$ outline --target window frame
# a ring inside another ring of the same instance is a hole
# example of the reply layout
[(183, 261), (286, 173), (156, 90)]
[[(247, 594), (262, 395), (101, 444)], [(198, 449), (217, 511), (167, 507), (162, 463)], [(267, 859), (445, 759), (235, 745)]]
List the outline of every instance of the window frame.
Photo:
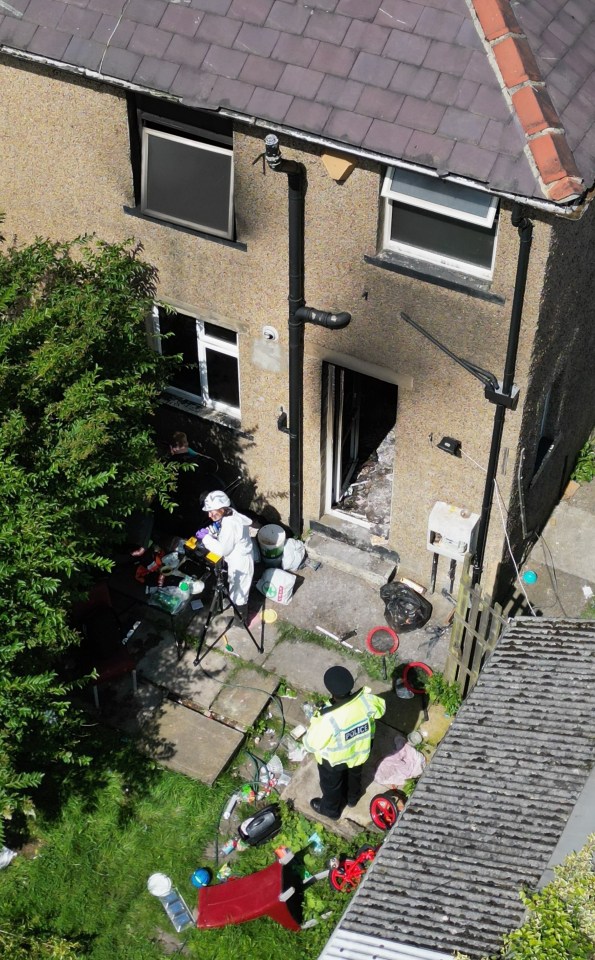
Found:
[[(205, 409), (223, 413), (235, 420), (241, 421), (241, 385), (238, 331), (230, 327), (226, 327), (188, 311), (172, 307), (175, 315), (195, 320), (197, 335), (197, 377), (201, 393), (195, 394), (171, 384), (166, 387), (164, 392), (171, 396), (197, 405)], [(209, 391), (207, 349), (234, 358), (237, 362), (237, 381), (240, 403), (237, 407), (219, 400), (212, 399)], [(152, 323), (155, 349), (163, 356), (162, 337), (160, 326), (160, 304), (155, 304), (152, 313)], [(218, 338), (212, 334), (205, 332), (205, 324), (223, 329), (234, 334), (236, 338), (235, 343)]]
[[(140, 137), (140, 163), (139, 208), (141, 214), (166, 223), (172, 223), (196, 232), (229, 240), (235, 240), (234, 173), (234, 157), (233, 136), (179, 122), (175, 120), (139, 109), (138, 114), (138, 121)], [(227, 230), (220, 230), (149, 208), (147, 204), (147, 182), (149, 171), (149, 137), (155, 137), (173, 141), (204, 152), (217, 153), (229, 159), (229, 182)]]
[[(448, 270), (490, 281), (493, 277), (497, 247), (498, 225), (497, 215), (499, 204), (498, 198), (482, 191), (474, 191), (473, 188), (442, 181), (439, 177), (410, 171), (395, 167), (387, 167), (380, 193), (384, 200), (382, 240), (382, 246), (384, 250), (397, 253), (410, 260), (423, 261)], [(446, 256), (426, 248), (415, 246), (393, 239), (391, 235), (393, 219), (396, 211), (395, 204), (436, 214), (456, 222), (468, 223), (493, 229), (492, 259), (489, 268), (481, 267), (468, 261)], [(489, 197), (486, 214), (482, 216), (471, 214), (439, 202), (439, 192), (435, 202), (422, 197), (418, 197), (393, 189), (393, 179), (396, 172), (415, 175), (433, 184), (447, 183), (451, 194), (460, 191), (472, 191), (480, 195)]]

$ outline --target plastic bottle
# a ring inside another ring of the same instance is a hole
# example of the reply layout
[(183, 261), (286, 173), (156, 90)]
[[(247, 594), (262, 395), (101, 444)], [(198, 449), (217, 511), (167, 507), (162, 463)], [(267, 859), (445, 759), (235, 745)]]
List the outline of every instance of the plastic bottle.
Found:
[(225, 808), (222, 815), (222, 819), (229, 820), (234, 809), (240, 798), (238, 793), (234, 793), (229, 799)]

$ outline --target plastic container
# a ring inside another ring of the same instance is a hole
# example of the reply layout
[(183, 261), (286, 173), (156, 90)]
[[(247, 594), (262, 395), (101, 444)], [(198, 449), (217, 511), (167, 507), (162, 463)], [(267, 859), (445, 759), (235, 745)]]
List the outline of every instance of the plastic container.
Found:
[(267, 567), (281, 567), (283, 555), (286, 539), (286, 535), (282, 527), (276, 524), (267, 524), (260, 528), (257, 535), (258, 543), (263, 563)]
[(162, 873), (155, 873), (148, 878), (147, 887), (148, 891), (153, 895), (160, 898), (167, 896), (171, 892), (172, 886), (172, 881), (168, 876)]

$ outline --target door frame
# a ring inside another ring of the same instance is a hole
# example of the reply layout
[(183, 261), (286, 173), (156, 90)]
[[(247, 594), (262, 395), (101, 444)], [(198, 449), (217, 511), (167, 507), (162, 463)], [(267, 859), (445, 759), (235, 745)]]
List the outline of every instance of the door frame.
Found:
[[(337, 507), (333, 506), (333, 493), (335, 489), (337, 471), (340, 467), (336, 462), (336, 418), (338, 414), (336, 409), (337, 393), (337, 368), (347, 370), (358, 375), (361, 371), (353, 367), (348, 367), (330, 360), (324, 362), (327, 370), (326, 381), (326, 394), (324, 400), (326, 408), (326, 441), (324, 453), (325, 458), (323, 502), (323, 514), (335, 516), (366, 529), (371, 529), (371, 522), (353, 516)], [(344, 399), (343, 394), (340, 398), (341, 406)]]

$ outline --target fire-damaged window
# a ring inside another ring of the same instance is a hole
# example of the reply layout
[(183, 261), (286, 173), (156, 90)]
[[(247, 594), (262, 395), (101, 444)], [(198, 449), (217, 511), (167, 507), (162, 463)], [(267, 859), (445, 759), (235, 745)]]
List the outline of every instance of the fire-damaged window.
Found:
[(236, 419), (240, 419), (240, 398), (238, 344), (238, 336), (235, 331), (188, 314), (156, 307), (153, 316), (153, 330), (157, 347), (162, 354), (168, 356), (181, 356), (183, 362), (165, 391), (174, 397), (222, 412)]
[(141, 214), (217, 237), (234, 240), (234, 216), (233, 189), (234, 185), (232, 124), (229, 120), (137, 95), (134, 99), (131, 120), (133, 162), (137, 207)]
[(382, 189), (385, 205), (383, 248), (417, 261), (422, 261), (483, 279), (492, 279), (495, 254), (498, 202), (492, 195), (468, 187), (405, 169), (389, 167), (385, 176)]

